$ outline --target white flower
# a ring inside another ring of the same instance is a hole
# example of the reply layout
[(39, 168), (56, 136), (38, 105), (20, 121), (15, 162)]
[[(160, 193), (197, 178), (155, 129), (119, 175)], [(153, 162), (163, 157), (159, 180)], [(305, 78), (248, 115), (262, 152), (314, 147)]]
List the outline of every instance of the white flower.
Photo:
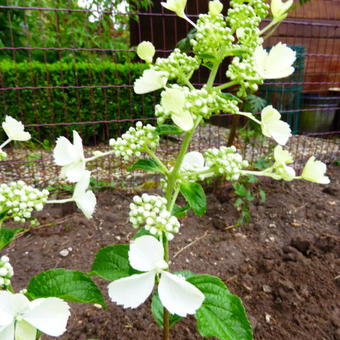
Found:
[(76, 131), (73, 131), (73, 145), (66, 137), (59, 137), (57, 140), (56, 146), (53, 151), (54, 160), (57, 165), (62, 166), (61, 177), (67, 178), (71, 182), (78, 182), (82, 176), (85, 169), (85, 160), (82, 142), (82, 139)]
[(174, 123), (184, 131), (188, 131), (193, 128), (194, 124), (192, 116), (189, 112), (184, 109), (186, 98), (185, 94), (181, 90), (177, 89), (167, 89), (161, 93), (161, 105), (166, 113), (170, 113), (172, 119)]
[(155, 48), (153, 44), (151, 42), (147, 41), (144, 41), (140, 43), (137, 48), (137, 54), (139, 57), (140, 58), (148, 63), (152, 63), (153, 58), (155, 54)]
[(167, 264), (164, 260), (164, 251), (162, 243), (152, 236), (143, 236), (138, 238), (130, 244), (129, 258), (130, 265), (135, 269), (144, 273), (134, 275), (113, 281), (108, 287), (109, 295), (112, 301), (127, 308), (136, 308), (144, 302), (152, 292), (155, 282), (155, 278), (156, 274), (160, 274), (160, 279), (158, 289), (159, 297), (164, 307), (172, 314), (176, 314), (184, 317), (188, 314), (194, 314), (201, 305), (204, 299), (203, 293), (190, 283), (180, 277), (165, 271)]
[(305, 165), (304, 169), (303, 169), (301, 177), (306, 180), (313, 182), (315, 182), (321, 184), (329, 184), (330, 180), (328, 176), (325, 176), (325, 175), (327, 168), (325, 164), (322, 162), (317, 160), (316, 161), (314, 156), (311, 156)]
[(184, 156), (181, 168), (181, 170), (188, 171), (194, 171), (198, 172), (203, 171), (208, 169), (208, 168), (204, 166), (205, 162), (203, 155), (200, 152), (194, 151), (188, 153)]
[(223, 8), (223, 4), (218, 0), (213, 0), (215, 1), (209, 1), (209, 14), (216, 15), (220, 14), (222, 12)]
[(287, 123), (280, 120), (281, 114), (275, 109), (271, 105), (264, 108), (261, 113), (261, 123), (262, 133), (267, 137), (272, 137), (278, 144), (285, 145), (291, 135), (291, 129)]
[(90, 182), (90, 171), (83, 171), (82, 176), (78, 182), (75, 186), (74, 192), (72, 198), (75, 202), (78, 207), (84, 214), (88, 219), (92, 218), (92, 216), (94, 212), (96, 204), (96, 198), (94, 194), (91, 190), (87, 190)]
[(293, 163), (293, 159), (291, 153), (285, 150), (284, 151), (280, 145), (277, 145), (274, 149), (274, 158), (276, 162), (280, 163), (289, 164)]
[(293, 161), (292, 155), (287, 151), (282, 149), (281, 145), (277, 145), (274, 150), (274, 153), (275, 165), (274, 165), (276, 173), (279, 177), (279, 179), (282, 179), (287, 181), (291, 181), (295, 178), (296, 174), (294, 169), (293, 168), (286, 165), (292, 163)]
[(57, 337), (63, 334), (66, 330), (66, 325), (70, 314), (69, 309), (69, 305), (61, 299), (52, 297), (48, 298), (42, 298), (30, 301), (23, 294), (16, 294), (6, 291), (0, 291), (0, 340), (36, 340), (37, 329), (50, 336)]
[(271, 3), (271, 11), (274, 19), (282, 20), (283, 19), (286, 17), (288, 11), (293, 4), (293, 0), (289, 0), (284, 2), (281, 0), (272, 0)]
[(167, 73), (153, 70), (154, 69), (148, 69), (144, 71), (142, 76), (135, 81), (134, 86), (134, 90), (136, 94), (143, 94), (154, 91), (159, 89), (164, 88), (168, 80)]
[(174, 12), (180, 17), (185, 18), (186, 16), (184, 12), (186, 6), (187, 0), (167, 0), (167, 2), (161, 2), (161, 5), (167, 9)]
[(2, 126), (9, 139), (13, 141), (26, 141), (30, 139), (31, 137), (30, 133), (24, 131), (24, 125), (19, 121), (18, 121), (10, 116), (6, 116), (5, 122), (2, 123)]
[(257, 47), (254, 54), (255, 68), (260, 77), (264, 79), (275, 79), (284, 78), (290, 76), (294, 71), (294, 67), (292, 66), (295, 60), (296, 56), (296, 52), (291, 49), (284, 44), (280, 43), (271, 48), (269, 53), (260, 46)]

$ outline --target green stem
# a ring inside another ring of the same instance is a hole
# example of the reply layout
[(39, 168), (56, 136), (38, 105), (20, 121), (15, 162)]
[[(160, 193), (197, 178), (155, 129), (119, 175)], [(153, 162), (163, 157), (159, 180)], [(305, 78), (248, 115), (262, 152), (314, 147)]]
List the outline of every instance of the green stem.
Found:
[(102, 153), (101, 154), (94, 156), (90, 157), (85, 159), (85, 162), (88, 162), (93, 161), (99, 158), (107, 156), (112, 154), (116, 151), (112, 150), (104, 153)]
[(147, 147), (146, 146), (145, 152), (152, 158), (157, 162), (162, 169), (165, 174), (167, 175), (169, 174), (169, 170), (167, 168), (163, 163), (157, 156), (154, 152)]
[(207, 82), (207, 88), (212, 88), (213, 85), (219, 68), (221, 61), (217, 61), (213, 66)]
[(238, 82), (236, 81), (230, 81), (230, 82), (217, 86), (216, 89), (221, 90), (231, 87), (238, 84)]
[(12, 140), (11, 139), (7, 139), (4, 143), (0, 145), (0, 150), (5, 146), (11, 142)]
[[(177, 181), (182, 163), (191, 141), (193, 135), (198, 126), (203, 118), (199, 117), (196, 121), (193, 128), (185, 134), (181, 147), (179, 152), (173, 169), (168, 175), (168, 182), (167, 188), (165, 193), (165, 197), (167, 201), (167, 208), (169, 212), (171, 212), (176, 200), (179, 193), (179, 189), (177, 185)], [(170, 340), (169, 312), (163, 307), (163, 340)], [(214, 64), (209, 77), (207, 84), (207, 88), (212, 88), (216, 77), (219, 66), (221, 61)], [(163, 237), (164, 256), (164, 260), (169, 264), (169, 243), (166, 237)]]
[(55, 200), (49, 200), (45, 203), (48, 204), (62, 204), (70, 202), (74, 201), (73, 200), (73, 198), (67, 198), (69, 199)]
[(261, 30), (259, 34), (260, 36), (262, 35), (274, 26), (279, 23), (280, 23), (281, 20), (275, 19), (273, 19), (273, 21)]

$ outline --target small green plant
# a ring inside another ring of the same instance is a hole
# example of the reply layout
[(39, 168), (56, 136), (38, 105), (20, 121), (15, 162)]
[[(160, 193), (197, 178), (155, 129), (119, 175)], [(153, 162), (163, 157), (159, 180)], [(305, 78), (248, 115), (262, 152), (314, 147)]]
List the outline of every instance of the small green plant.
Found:
[(250, 175), (249, 176), (245, 176), (241, 178), (238, 182), (232, 184), (235, 194), (238, 196), (233, 205), (240, 211), (240, 218), (235, 222), (235, 226), (239, 226), (243, 224), (251, 221), (250, 208), (250, 203), (255, 200), (259, 200), (261, 202), (266, 202), (266, 194), (265, 192), (258, 183), (258, 179), (254, 176)]

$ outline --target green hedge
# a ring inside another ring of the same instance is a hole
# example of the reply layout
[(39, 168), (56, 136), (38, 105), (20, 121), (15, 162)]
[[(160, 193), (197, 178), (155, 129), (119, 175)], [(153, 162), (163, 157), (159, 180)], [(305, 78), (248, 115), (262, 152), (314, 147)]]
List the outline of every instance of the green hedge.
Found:
[[(79, 122), (152, 117), (157, 94), (135, 95), (132, 88), (121, 88), (39, 89), (10, 90), (0, 91), (3, 115), (7, 114), (21, 120), (26, 124), (47, 123)], [(49, 86), (88, 86), (133, 84), (134, 80), (141, 75), (145, 68), (144, 64), (137, 63), (117, 64), (105, 61), (68, 63), (62, 62), (47, 64), (36, 62), (15, 63), (10, 61), (0, 62), (1, 88), (34, 86), (32, 87)], [(89, 144), (103, 141), (107, 142), (108, 138), (117, 136), (126, 130), (133, 123), (127, 122), (125, 123), (95, 124), (50, 127), (28, 128), (35, 138), (40, 140), (47, 139), (51, 141), (60, 135), (71, 136), (71, 129), (77, 129), (81, 134), (85, 142)]]

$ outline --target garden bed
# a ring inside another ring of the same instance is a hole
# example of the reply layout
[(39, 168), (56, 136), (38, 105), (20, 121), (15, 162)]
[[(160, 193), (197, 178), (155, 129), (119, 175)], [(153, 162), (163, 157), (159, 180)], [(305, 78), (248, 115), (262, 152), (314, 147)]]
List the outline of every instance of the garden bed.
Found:
[[(252, 222), (237, 228), (230, 228), (239, 215), (233, 205), (233, 192), (228, 185), (208, 190), (208, 210), (206, 216), (198, 217), (191, 214), (182, 220), (181, 233), (170, 243), (171, 253), (175, 257), (170, 270), (190, 270), (197, 273), (207, 273), (219, 276), (228, 286), (231, 291), (241, 297), (246, 307), (253, 326), (256, 340), (302, 340), (306, 339), (329, 340), (340, 340), (339, 300), (337, 293), (340, 283), (339, 257), (340, 253), (339, 240), (340, 167), (331, 167), (328, 173), (331, 179), (331, 184), (324, 186), (303, 181), (286, 182), (264, 181), (260, 184), (267, 194), (267, 201), (261, 204), (255, 203), (251, 206)], [(105, 190), (98, 193), (98, 205), (93, 220), (86, 220), (72, 204), (47, 207), (38, 217), (43, 226), (22, 236), (0, 253), (9, 255), (14, 269), (13, 285), (16, 290), (25, 288), (30, 278), (43, 270), (60, 267), (89, 271), (95, 254), (101, 247), (118, 243), (128, 243), (134, 231), (128, 221), (128, 206), (133, 196), (133, 192)], [(109, 302), (109, 308), (105, 310), (93, 305), (72, 304), (72, 317), (69, 322), (67, 332), (59, 339), (66, 340), (98, 339), (102, 340), (161, 339), (161, 334), (150, 314), (150, 300), (136, 310), (126, 310)], [(191, 317), (173, 326), (171, 339), (182, 340), (201, 339), (195, 328), (195, 319)], [(96, 280), (106, 295), (108, 282)], [(44, 335), (42, 339), (50, 339)]]

